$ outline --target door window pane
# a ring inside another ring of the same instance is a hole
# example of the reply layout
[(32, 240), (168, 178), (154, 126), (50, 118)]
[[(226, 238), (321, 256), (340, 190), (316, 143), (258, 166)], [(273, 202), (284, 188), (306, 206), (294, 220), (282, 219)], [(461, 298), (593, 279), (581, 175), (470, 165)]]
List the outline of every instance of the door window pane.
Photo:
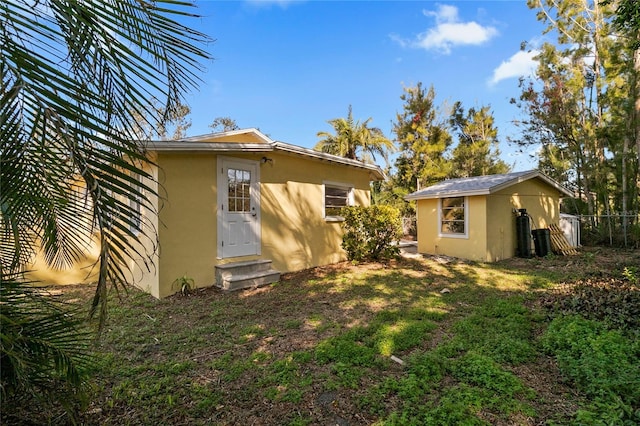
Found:
[(230, 212), (250, 212), (250, 195), (251, 171), (247, 170), (228, 168), (228, 204)]

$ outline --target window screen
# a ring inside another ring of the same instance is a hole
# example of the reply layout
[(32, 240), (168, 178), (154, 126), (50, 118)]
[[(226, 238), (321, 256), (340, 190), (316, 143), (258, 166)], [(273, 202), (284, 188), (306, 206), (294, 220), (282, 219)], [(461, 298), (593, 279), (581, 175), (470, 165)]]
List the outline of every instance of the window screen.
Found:
[(350, 193), (350, 188), (325, 185), (325, 217), (333, 217), (340, 216), (341, 209), (349, 205)]
[(445, 198), (441, 199), (441, 228), (440, 230), (442, 234), (465, 234), (465, 197), (453, 197), (451, 198)]

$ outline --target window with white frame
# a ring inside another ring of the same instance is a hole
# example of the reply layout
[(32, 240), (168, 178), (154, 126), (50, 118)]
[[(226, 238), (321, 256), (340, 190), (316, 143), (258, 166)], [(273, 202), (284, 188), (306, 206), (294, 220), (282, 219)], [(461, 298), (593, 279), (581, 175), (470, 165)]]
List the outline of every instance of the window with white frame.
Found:
[(335, 183), (324, 183), (324, 215), (325, 219), (342, 220), (341, 210), (347, 206), (353, 205), (353, 188), (347, 185)]
[(466, 237), (468, 232), (468, 220), (467, 197), (450, 197), (440, 199), (439, 210), (439, 233), (444, 236), (459, 237)]

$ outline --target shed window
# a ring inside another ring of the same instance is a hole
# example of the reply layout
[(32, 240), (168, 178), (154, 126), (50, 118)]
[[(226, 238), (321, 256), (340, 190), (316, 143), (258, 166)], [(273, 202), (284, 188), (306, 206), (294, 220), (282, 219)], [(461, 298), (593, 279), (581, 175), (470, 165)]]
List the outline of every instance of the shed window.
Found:
[(452, 197), (450, 198), (442, 198), (440, 201), (440, 234), (448, 236), (467, 236), (468, 227), (467, 222), (468, 213), (467, 208), (466, 197)]
[(352, 189), (350, 186), (324, 183), (324, 215), (325, 219), (342, 220), (341, 211), (344, 207), (353, 205), (352, 198), (353, 200)]

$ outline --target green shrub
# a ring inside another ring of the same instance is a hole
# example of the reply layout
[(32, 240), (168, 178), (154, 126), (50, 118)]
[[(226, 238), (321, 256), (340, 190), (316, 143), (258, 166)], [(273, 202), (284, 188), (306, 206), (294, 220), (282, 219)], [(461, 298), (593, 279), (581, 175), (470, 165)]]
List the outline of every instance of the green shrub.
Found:
[(613, 328), (620, 328), (628, 330), (638, 330), (640, 326), (640, 290), (637, 286), (637, 278), (634, 266), (623, 269), (622, 275), (624, 279), (613, 278), (609, 279), (587, 279), (574, 284), (564, 286), (558, 289), (546, 304), (553, 311), (566, 315), (578, 314), (589, 319), (601, 321)]
[(315, 351), (315, 355), (316, 361), (322, 364), (326, 364), (332, 362), (343, 363), (350, 366), (369, 366), (376, 362), (376, 350), (368, 346), (364, 345), (358, 335), (361, 331), (356, 328), (343, 335), (333, 337), (319, 343)]
[(531, 393), (513, 373), (505, 370), (491, 358), (474, 352), (469, 352), (458, 359), (451, 361), (449, 368), (452, 375), (461, 382), (477, 386), (487, 390), (492, 391), (506, 399), (517, 394), (529, 394)]
[[(630, 338), (618, 330), (608, 330), (601, 322), (585, 319), (579, 316), (567, 316), (554, 319), (542, 338), (543, 348), (557, 358), (562, 373), (572, 379), (580, 390), (584, 392), (593, 401), (591, 405), (578, 413), (578, 417), (584, 420), (598, 418), (593, 424), (633, 424), (640, 421), (640, 344), (637, 339)], [(615, 417), (618, 421), (608, 422)]]
[(391, 243), (399, 240), (402, 235), (402, 225), (399, 211), (394, 207), (382, 205), (374, 205), (367, 207), (354, 206), (343, 208), (341, 212), (344, 218), (343, 226), (344, 232), (342, 247), (346, 250), (348, 259), (353, 261), (372, 260), (380, 260), (392, 258), (399, 254), (399, 248)]

